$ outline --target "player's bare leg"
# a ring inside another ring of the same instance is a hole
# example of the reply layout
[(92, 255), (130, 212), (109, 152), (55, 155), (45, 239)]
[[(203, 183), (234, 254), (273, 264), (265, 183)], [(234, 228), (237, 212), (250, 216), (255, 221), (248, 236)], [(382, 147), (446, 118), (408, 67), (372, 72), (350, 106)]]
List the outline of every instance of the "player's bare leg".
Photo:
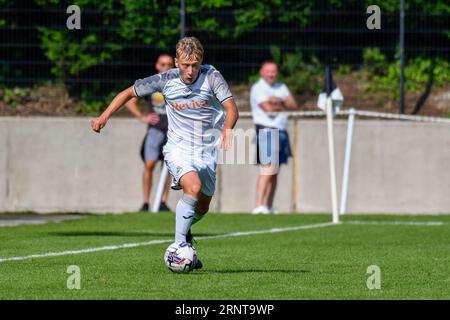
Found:
[(276, 174), (269, 176), (270, 178), (268, 185), (267, 192), (266, 197), (267, 195), (267, 206), (269, 209), (273, 208), (273, 203), (276, 187), (277, 186), (278, 174)]
[(266, 213), (273, 213), (273, 207), (272, 209), (273, 203), (273, 201), (277, 184), (277, 179), (279, 171), (279, 165), (271, 164), (270, 165), (262, 167), (261, 170), (261, 175), (265, 176), (267, 180), (266, 179), (266, 183), (263, 196), (263, 202), (269, 212)]
[[(151, 190), (152, 182), (153, 171), (155, 167), (157, 161), (155, 160), (147, 160), (144, 165), (143, 180), (143, 196), (144, 206), (147, 204), (147, 209), (144, 211), (148, 210), (148, 206), (150, 194)], [(144, 209), (144, 207), (141, 210)]]
[(183, 190), (184, 194), (186, 194), (198, 200), (201, 193), (201, 188), (202, 186), (201, 181), (196, 171), (190, 171), (183, 175), (180, 180), (180, 184)]
[(166, 180), (162, 197), (162, 202), (166, 203), (168, 200), (168, 196), (170, 188), (171, 183), (171, 179), (172, 179), (170, 174), (168, 174)]
[(257, 186), (256, 204), (256, 208), (261, 206), (266, 205), (266, 200), (267, 188), (270, 180), (270, 176), (265, 175), (261, 175), (258, 177)]
[[(209, 211), (209, 207), (212, 197), (204, 194), (201, 191), (202, 184), (198, 175), (196, 171), (191, 171), (182, 176), (180, 180), (180, 185), (182, 186), (184, 194), (186, 194), (198, 200), (195, 210), (196, 213), (203, 216)], [(193, 222), (196, 223), (197, 221)]]
[(258, 178), (257, 185), (256, 206), (252, 213), (261, 213), (265, 214), (270, 213), (270, 208), (272, 207), (275, 188), (276, 186), (276, 178), (278, 166), (272, 165), (263, 165), (260, 170), (260, 174)]
[(199, 202), (196, 209), (196, 212), (202, 215), (205, 215), (209, 210), (210, 203), (212, 199), (212, 197), (210, 196), (208, 196), (202, 193), (200, 193), (199, 200)]
[[(168, 173), (167, 176), (163, 192), (161, 200), (161, 202), (159, 210), (162, 211), (173, 211), (167, 206), (168, 196), (169, 192), (172, 178), (170, 173)], [(164, 163), (161, 164), (164, 166)]]

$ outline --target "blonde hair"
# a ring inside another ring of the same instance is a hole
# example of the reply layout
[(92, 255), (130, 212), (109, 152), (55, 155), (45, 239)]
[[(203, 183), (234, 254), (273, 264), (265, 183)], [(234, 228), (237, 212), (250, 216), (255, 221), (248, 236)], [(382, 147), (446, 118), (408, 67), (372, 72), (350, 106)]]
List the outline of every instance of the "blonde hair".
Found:
[(192, 58), (196, 58), (200, 60), (200, 62), (203, 58), (204, 50), (202, 45), (198, 39), (194, 37), (185, 37), (181, 39), (177, 42), (176, 49), (176, 57), (177, 59), (183, 57), (183, 58), (187, 58), (189, 60)]

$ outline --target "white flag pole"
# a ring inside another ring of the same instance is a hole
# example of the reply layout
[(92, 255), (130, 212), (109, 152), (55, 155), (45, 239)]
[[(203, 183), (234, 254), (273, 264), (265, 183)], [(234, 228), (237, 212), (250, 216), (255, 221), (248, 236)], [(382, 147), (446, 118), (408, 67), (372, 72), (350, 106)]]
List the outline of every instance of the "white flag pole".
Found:
[(354, 128), (355, 118), (355, 109), (351, 108), (349, 111), (348, 123), (347, 128), (346, 146), (345, 151), (344, 165), (342, 185), (341, 191), (340, 208), (340, 215), (345, 214), (347, 209), (347, 203), (349, 183), (349, 176), (351, 155), (352, 145), (352, 141)]
[(158, 185), (156, 194), (154, 199), (152, 208), (152, 212), (155, 213), (159, 211), (159, 207), (161, 203), (162, 195), (165, 187), (168, 171), (168, 170), (167, 166), (163, 164), (163, 166), (160, 178)]
[(334, 142), (333, 119), (333, 108), (331, 94), (327, 98), (326, 108), (327, 120), (327, 126), (329, 146), (329, 154), (330, 176), (331, 187), (332, 209), (332, 219), (333, 223), (339, 223), (338, 203), (337, 196), (336, 178), (335, 159)]

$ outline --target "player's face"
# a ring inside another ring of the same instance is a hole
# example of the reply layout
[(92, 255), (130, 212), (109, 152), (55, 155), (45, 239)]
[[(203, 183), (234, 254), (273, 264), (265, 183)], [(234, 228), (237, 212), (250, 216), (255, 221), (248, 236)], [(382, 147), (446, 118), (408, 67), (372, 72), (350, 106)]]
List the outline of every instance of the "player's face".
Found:
[(277, 65), (272, 63), (267, 63), (263, 65), (260, 71), (260, 74), (263, 79), (270, 85), (273, 85), (275, 82), (277, 77), (278, 71)]
[(165, 55), (159, 57), (155, 65), (155, 68), (159, 74), (166, 71), (174, 67), (174, 62), (172, 57)]
[(196, 57), (180, 57), (175, 59), (176, 66), (178, 67), (180, 72), (180, 76), (184, 83), (189, 84), (193, 83), (196, 79), (199, 73), (202, 61)]

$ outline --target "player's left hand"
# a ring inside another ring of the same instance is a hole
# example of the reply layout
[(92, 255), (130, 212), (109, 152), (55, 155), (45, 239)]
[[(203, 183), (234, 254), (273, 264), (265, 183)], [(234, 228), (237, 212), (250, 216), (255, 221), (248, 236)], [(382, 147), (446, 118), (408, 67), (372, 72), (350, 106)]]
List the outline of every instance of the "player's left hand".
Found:
[(224, 149), (226, 151), (230, 149), (232, 142), (232, 129), (224, 129), (221, 134), (220, 139), (220, 147)]

